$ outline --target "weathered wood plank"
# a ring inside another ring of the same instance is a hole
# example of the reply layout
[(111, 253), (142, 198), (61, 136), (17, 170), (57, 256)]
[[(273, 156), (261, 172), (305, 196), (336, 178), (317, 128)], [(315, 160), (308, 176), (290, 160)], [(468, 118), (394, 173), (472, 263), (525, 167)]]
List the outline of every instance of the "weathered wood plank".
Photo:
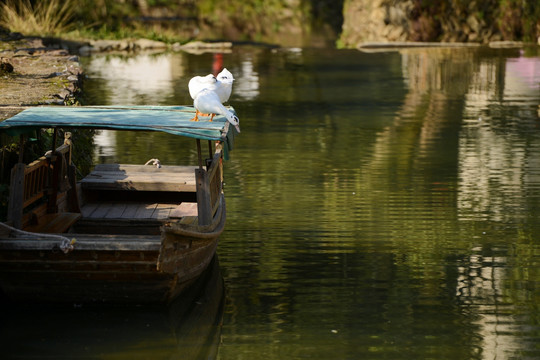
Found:
[(126, 207), (121, 217), (123, 219), (133, 219), (140, 205), (139, 203), (133, 203), (129, 204), (126, 204)]
[(197, 203), (193, 203), (183, 202), (178, 206), (171, 211), (169, 217), (174, 218), (181, 218), (187, 216), (197, 216)]
[(156, 209), (157, 203), (153, 203), (155, 204), (140, 204), (134, 216), (135, 219), (145, 219), (152, 218), (152, 215)]
[(113, 204), (110, 202), (107, 202), (103, 203), (98, 203), (96, 208), (89, 217), (94, 218), (105, 218), (110, 211), (112, 207)]
[(67, 193), (68, 195), (68, 210), (71, 212), (80, 212), (79, 195), (78, 197), (77, 183), (76, 172), (77, 170), (75, 165), (71, 164), (72, 165), (68, 165), (68, 171), (67, 173), (69, 181), (70, 188)]
[(24, 174), (26, 166), (24, 163), (17, 163), (13, 168), (11, 174), (11, 182), (9, 199), (8, 214), (8, 220), (12, 221), (14, 227), (21, 228), (22, 224), (23, 205), (24, 191)]
[(164, 165), (160, 168), (148, 165), (119, 164), (97, 164), (94, 169), (94, 171), (120, 171), (128, 173), (131, 172), (165, 172), (180, 173), (184, 172), (186, 173), (193, 174), (195, 169), (198, 167), (194, 166), (172, 165)]
[(79, 213), (61, 212), (63, 213), (55, 213), (47, 214), (40, 218), (38, 224), (32, 225), (24, 229), (25, 231), (43, 233), (62, 233), (68, 230), (77, 220), (81, 218), (81, 214)]
[(128, 174), (117, 172), (105, 172), (101, 173), (97, 172), (92, 172), (84, 181), (91, 179), (96, 181), (100, 180), (105, 181), (127, 181), (130, 179), (136, 179), (142, 182), (144, 181), (163, 182), (181, 181), (185, 182), (194, 181), (194, 174), (185, 174), (163, 173), (132, 173)]
[(88, 176), (81, 180), (81, 185), (87, 189), (116, 189), (123, 190), (156, 191), (195, 192), (195, 177), (194, 172), (196, 167), (190, 166), (165, 166), (161, 168), (156, 168), (151, 166), (135, 165), (105, 164), (101, 164), (96, 166), (94, 170)]
[(95, 203), (86, 203), (81, 209), (82, 216), (85, 218), (91, 217), (92, 213), (98, 208), (99, 204)]
[(173, 209), (177, 206), (173, 204), (158, 204), (153, 214), (152, 213), (152, 218), (157, 219), (165, 219), (169, 218), (170, 213), (172, 209)]
[(210, 224), (212, 219), (210, 198), (210, 194), (208, 174), (204, 169), (197, 169), (196, 173), (197, 183), (198, 214), (199, 222), (198, 220), (199, 225), (206, 225)]
[(185, 192), (195, 192), (195, 181), (193, 180), (182, 178), (170, 178), (163, 181), (153, 178), (144, 178), (132, 176), (124, 179), (102, 178), (94, 178), (90, 175), (80, 181), (82, 188), (87, 189), (116, 190), (149, 191), (162, 191)]
[[(96, 219), (100, 218), (105, 219), (151, 219), (160, 220), (167, 219), (172, 210), (179, 206), (176, 204), (168, 204), (154, 203), (134, 202), (130, 203), (120, 202), (93, 203), (86, 203), (81, 209), (84, 218), (91, 219)], [(195, 210), (190, 210), (188, 215), (196, 215), (196, 203), (182, 203), (185, 204), (182, 208), (186, 209), (186, 206), (195, 207)]]
[[(80, 250), (111, 251), (159, 251), (161, 242), (159, 235), (155, 236), (127, 235), (117, 235), (103, 234), (97, 235), (81, 234), (77, 234), (76, 238), (75, 249)], [(55, 246), (59, 246), (61, 240), (46, 238), (29, 238), (21, 237), (14, 239), (3, 239), (0, 243), (0, 250), (33, 250), (37, 251), (48, 250), (52, 250)], [(61, 252), (57, 256), (62, 257), (65, 255)], [(65, 235), (69, 238), (69, 233)]]
[(112, 203), (109, 212), (107, 213), (107, 217), (112, 219), (115, 218), (121, 218), (126, 208), (127, 204), (123, 203)]

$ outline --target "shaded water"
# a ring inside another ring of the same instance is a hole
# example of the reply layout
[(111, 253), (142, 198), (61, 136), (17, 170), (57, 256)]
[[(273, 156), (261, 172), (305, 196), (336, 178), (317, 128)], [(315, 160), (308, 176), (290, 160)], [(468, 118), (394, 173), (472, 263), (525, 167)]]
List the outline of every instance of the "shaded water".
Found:
[[(324, 49), (278, 49), (238, 47), (231, 54), (215, 55), (163, 54), (132, 57), (105, 56), (86, 59), (88, 101), (93, 104), (191, 104), (186, 84), (192, 76), (211, 72), (213, 64), (226, 66), (237, 78), (230, 101), (240, 117), (242, 131), (225, 169), (228, 222), (217, 252), (227, 291), (218, 359), (496, 359), (540, 357), (540, 95), (540, 59), (536, 50), (498, 49), (427, 49), (380, 53)], [(152, 134), (103, 132), (97, 136), (96, 158), (101, 162), (144, 162), (157, 156), (163, 164), (197, 163), (192, 142), (181, 143), (193, 149), (183, 154), (175, 138), (164, 134)]]

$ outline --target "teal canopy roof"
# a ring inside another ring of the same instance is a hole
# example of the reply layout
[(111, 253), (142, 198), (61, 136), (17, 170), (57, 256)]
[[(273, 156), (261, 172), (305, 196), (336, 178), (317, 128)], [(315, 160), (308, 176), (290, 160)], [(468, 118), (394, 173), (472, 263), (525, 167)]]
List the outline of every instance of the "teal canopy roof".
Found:
[(195, 116), (195, 108), (184, 106), (89, 106), (79, 107), (45, 106), (29, 108), (0, 123), (0, 131), (4, 131), (10, 135), (16, 135), (40, 128), (83, 128), (125, 130), (159, 131), (202, 140), (213, 140), (224, 141), (231, 150), (236, 131), (222, 115), (216, 115), (211, 123), (206, 117), (199, 117), (200, 121), (196, 122), (189, 120)]

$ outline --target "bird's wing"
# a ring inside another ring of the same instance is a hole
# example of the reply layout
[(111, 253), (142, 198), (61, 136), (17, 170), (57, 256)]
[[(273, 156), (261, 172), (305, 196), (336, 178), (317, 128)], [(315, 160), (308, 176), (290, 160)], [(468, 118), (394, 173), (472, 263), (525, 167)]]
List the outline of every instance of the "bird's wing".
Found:
[(190, 95), (193, 100), (199, 92), (204, 89), (214, 89), (216, 85), (216, 78), (211, 74), (205, 76), (196, 76), (191, 79), (188, 84), (188, 87)]
[(202, 90), (201, 85), (201, 81), (202, 77), (200, 76), (196, 76), (192, 78), (191, 78), (188, 84), (188, 87), (190, 95), (194, 100), (195, 98), (195, 97), (200, 90)]
[(227, 101), (226, 95), (225, 84), (218, 80), (216, 83), (216, 90), (215, 90), (221, 102), (223, 103)]
[(224, 103), (228, 101), (230, 97), (232, 90), (232, 82), (226, 82), (218, 80), (217, 79), (216, 86), (216, 90), (215, 90), (219, 97), (221, 102)]
[(194, 100), (194, 105), (196, 109), (203, 113), (223, 114), (223, 109), (225, 109), (221, 103), (218, 95), (215, 91), (208, 89), (202, 89), (196, 96)]

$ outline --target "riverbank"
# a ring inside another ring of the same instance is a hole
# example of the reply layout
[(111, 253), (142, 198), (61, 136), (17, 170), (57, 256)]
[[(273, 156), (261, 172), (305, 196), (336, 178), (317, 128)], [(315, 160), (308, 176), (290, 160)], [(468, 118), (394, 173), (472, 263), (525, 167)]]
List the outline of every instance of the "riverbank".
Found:
[(101, 40), (88, 40), (74, 41), (59, 39), (27, 37), (14, 33), (2, 33), (0, 37), (0, 113), (0, 121), (9, 117), (20, 111), (20, 107), (42, 105), (72, 105), (78, 103), (83, 79), (83, 70), (79, 61), (79, 55), (84, 56), (96, 53), (153, 51), (175, 51), (206, 52), (210, 51), (229, 52), (232, 46), (231, 42), (217, 42), (213, 43), (197, 42), (192, 42), (185, 44), (169, 44), (162, 42), (145, 39)]
[(0, 57), (3, 65), (0, 72), (0, 120), (7, 118), (17, 112), (17, 108), (25, 106), (46, 105), (71, 105), (77, 103), (77, 99), (80, 89), (83, 71), (77, 55), (70, 54), (67, 50), (45, 44), (42, 38), (26, 38), (16, 34), (0, 34)]

